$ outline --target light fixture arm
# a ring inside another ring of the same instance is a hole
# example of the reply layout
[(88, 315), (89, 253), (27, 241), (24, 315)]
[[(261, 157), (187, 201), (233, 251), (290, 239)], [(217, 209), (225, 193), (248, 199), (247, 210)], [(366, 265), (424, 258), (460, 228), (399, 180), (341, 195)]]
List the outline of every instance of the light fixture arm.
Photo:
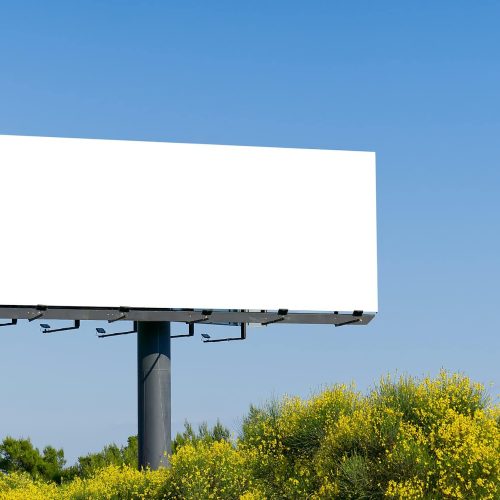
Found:
[[(79, 329), (80, 327), (80, 320), (74, 320), (74, 326), (55, 329), (51, 329), (45, 328), (42, 331), (42, 333), (51, 333)], [(50, 325), (45, 325), (48, 326)]]
[(203, 340), (203, 343), (209, 343), (222, 342), (240, 340), (245, 340), (246, 338), (246, 323), (241, 323), (240, 326), (240, 337), (227, 338), (219, 339), (211, 339)]

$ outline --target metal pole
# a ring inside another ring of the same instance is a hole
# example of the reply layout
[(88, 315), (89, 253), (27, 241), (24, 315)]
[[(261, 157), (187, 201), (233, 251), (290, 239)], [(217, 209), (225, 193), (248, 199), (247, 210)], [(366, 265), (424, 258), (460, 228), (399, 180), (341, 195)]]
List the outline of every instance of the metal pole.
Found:
[(149, 467), (153, 469), (168, 466), (168, 456), (171, 452), (171, 371), (170, 348), (170, 322), (142, 322), (138, 322), (137, 344), (138, 360), (138, 454), (139, 468)]

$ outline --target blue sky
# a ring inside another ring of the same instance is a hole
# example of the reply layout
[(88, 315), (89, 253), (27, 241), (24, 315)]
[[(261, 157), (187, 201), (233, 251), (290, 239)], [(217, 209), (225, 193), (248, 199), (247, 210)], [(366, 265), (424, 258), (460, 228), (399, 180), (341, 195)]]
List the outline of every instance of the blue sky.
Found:
[[(173, 346), (173, 428), (180, 431), (183, 420), (214, 422), (217, 416), (236, 433), (248, 406), (287, 393), (305, 396), (329, 383), (354, 381), (365, 391), (385, 373), (435, 374), (442, 368), (465, 372), (497, 395), (500, 381), (498, 312), (500, 272), (500, 118), (499, 3), (490, 1), (392, 2), (292, 2), (93, 1), (81, 2), (0, 1), (0, 133), (270, 146), (366, 150), (377, 152), (380, 314), (368, 328), (276, 326), (250, 330), (247, 342), (204, 345), (197, 339), (178, 339)], [(112, 441), (122, 443), (136, 431), (136, 345), (133, 336), (96, 340), (94, 323), (84, 324), (79, 332), (42, 337), (38, 325), (22, 321), (17, 328), (0, 329), (0, 435), (30, 436), (38, 447), (49, 443), (64, 448), (69, 462)], [(9, 243), (9, 234), (0, 235), (0, 249)], [(49, 244), (57, 244), (58, 234), (52, 234)], [(81, 237), (92, 238), (91, 227)]]

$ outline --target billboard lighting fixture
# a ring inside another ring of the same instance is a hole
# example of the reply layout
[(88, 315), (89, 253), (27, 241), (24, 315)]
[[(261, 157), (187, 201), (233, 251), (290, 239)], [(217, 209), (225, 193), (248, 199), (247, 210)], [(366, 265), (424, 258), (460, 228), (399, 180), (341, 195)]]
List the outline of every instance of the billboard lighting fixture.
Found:
[(1, 322), (0, 327), (5, 326), (9, 326), (18, 324), (17, 323), (17, 319), (12, 319), (11, 322), (7, 323), (2, 323)]
[(102, 338), (111, 337), (130, 334), (138, 332), (137, 331), (137, 321), (133, 321), (133, 329), (129, 331), (118, 332), (114, 333), (106, 333), (106, 330), (102, 328), (96, 328), (97, 336), (98, 338)]
[(40, 324), (40, 326), (43, 330), (42, 333), (51, 333), (65, 331), (79, 329), (80, 327), (80, 320), (74, 320), (74, 325), (71, 327), (67, 327), (55, 329), (50, 330), (50, 325), (48, 324)]
[(245, 340), (246, 338), (246, 323), (241, 323), (240, 326), (240, 337), (225, 338), (219, 339), (211, 339), (209, 338), (211, 337), (206, 334), (202, 334), (202, 337), (206, 339), (202, 341), (205, 343), (222, 342), (240, 340)]

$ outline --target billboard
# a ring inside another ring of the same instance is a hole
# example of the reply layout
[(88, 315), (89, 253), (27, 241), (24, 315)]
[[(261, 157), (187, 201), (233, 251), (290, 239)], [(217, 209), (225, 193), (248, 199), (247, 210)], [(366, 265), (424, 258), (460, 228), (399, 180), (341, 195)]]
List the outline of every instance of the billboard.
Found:
[(377, 311), (376, 205), (375, 153), (367, 152), (80, 139), (10, 136), (0, 136), (0, 164), (2, 240), (0, 247), (0, 306), (32, 306), (36, 304), (93, 309), (126, 306), (137, 308), (272, 311), (285, 308), (291, 311)]

